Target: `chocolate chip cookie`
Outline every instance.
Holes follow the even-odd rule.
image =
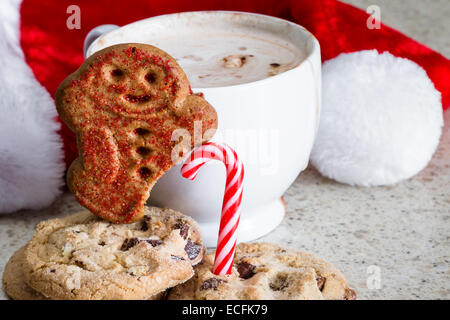
[[[179,300],[196,299],[202,300],[235,299],[266,299],[270,300],[277,299],[298,299],[302,300],[335,299],[341,299],[352,300],[356,299],[356,292],[349,288],[340,271],[327,262],[311,254],[284,248],[275,244],[263,243],[241,243],[236,248],[236,253],[231,276],[217,276],[212,273],[214,261],[214,253],[207,254],[202,261],[195,269],[195,275],[188,281],[172,289],[167,299]]]
[[[190,218],[170,209],[162,209],[146,206],[143,220],[129,224],[115,224],[102,220],[86,211],[63,218],[45,221],[38,224],[35,235],[26,248],[24,255],[24,273],[26,283],[32,288],[53,299],[147,299],[169,288],[184,282],[193,276],[193,265],[202,260],[204,250],[198,225]]]
[[[27,285],[24,280],[23,267],[25,247],[22,247],[12,255],[5,267],[3,274],[3,284],[6,292],[10,298],[17,300],[46,300],[47,298]]]

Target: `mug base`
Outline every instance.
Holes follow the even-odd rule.
[[[285,214],[285,204],[283,198],[280,198],[270,203],[248,210],[242,212],[238,229],[237,240],[238,243],[251,241],[259,238],[269,233],[279,225],[283,219]],[[218,222],[205,222],[197,221],[201,229],[204,243],[208,248],[215,248],[217,244],[218,234]]]

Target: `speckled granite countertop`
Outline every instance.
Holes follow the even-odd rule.
[[[353,288],[357,290],[360,299],[450,299],[450,112],[445,112],[446,125],[439,148],[428,167],[412,179],[391,187],[365,188],[352,187],[336,183],[320,176],[314,169],[310,168],[301,174],[285,195],[287,206],[286,218],[278,228],[260,240],[274,242],[291,247],[313,252],[336,265],[344,274]],[[383,21],[434,48],[448,57],[450,53],[450,42],[444,31],[447,27],[447,18],[450,14],[450,6],[447,0],[389,0],[345,0],[363,8],[371,4],[380,4]],[[26,243],[32,235],[34,227],[39,221],[54,217],[60,217],[77,211],[81,208],[70,193],[65,193],[48,209],[37,211],[26,211],[0,217],[0,274],[12,253]],[[0,300],[7,296],[0,289]]]

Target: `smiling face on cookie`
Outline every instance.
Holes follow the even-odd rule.
[[[99,216],[114,222],[132,222],[142,217],[144,204],[148,197],[152,187],[159,178],[174,165],[171,156],[173,147],[180,141],[172,141],[172,135],[175,130],[182,129],[193,135],[194,123],[202,125],[203,143],[210,138],[217,127],[217,116],[213,107],[200,96],[192,94],[187,78],[182,69],[170,55],[155,47],[141,44],[122,44],[106,48],[89,57],[77,71],[64,80],[58,89],[56,96],[56,105],[61,118],[76,134],[80,156],[73,162],[68,172],[68,185],[81,204]]]
[[[144,118],[155,114],[169,108],[175,110],[180,107],[186,96],[190,94],[189,84],[184,73],[167,54],[154,48],[153,50],[143,50],[133,46],[129,46],[121,50],[111,50],[107,53],[99,56],[93,62],[84,75],[87,94],[94,104],[104,109],[127,117]]]

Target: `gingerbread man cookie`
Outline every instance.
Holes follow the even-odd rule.
[[[172,158],[174,148],[180,141],[172,138],[175,130],[180,129],[187,131],[192,138],[194,134],[194,125],[201,128],[202,137],[200,142],[206,142],[212,137],[217,127],[217,115],[215,110],[203,97],[192,93],[187,77],[174,58],[163,51],[150,45],[138,44],[121,44],[106,48],[89,57],[81,67],[62,82],[56,93],[56,106],[62,120],[76,133],[79,152],[79,156],[70,166],[67,177],[69,187],[81,204],[97,215],[112,222],[121,223],[128,223],[139,220],[144,215],[144,205],[153,186],[159,178],[175,164]]]

